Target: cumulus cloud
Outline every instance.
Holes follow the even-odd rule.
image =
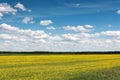
[[[19,29],[19,28],[9,25],[5,23],[4,23],[0,25],[0,29],[4,31],[18,31]]]
[[[23,4],[19,3],[18,2],[15,6],[15,8],[17,8],[23,11],[26,11],[31,12],[32,10],[26,8]]]
[[[120,14],[120,10],[117,10],[117,14]]]
[[[56,28],[52,26],[51,27],[47,27],[46,29],[51,30],[55,30]]]
[[[23,11],[26,11],[27,10],[23,4],[19,3],[18,3],[14,6],[17,8]]]
[[[46,38],[48,35],[49,34],[47,34],[43,31],[42,30],[38,30],[34,31],[29,29],[28,30],[20,29],[16,27],[9,25],[5,23],[4,23],[0,25],[0,31],[4,33],[7,33],[5,36],[7,35],[7,37],[9,33],[9,36],[16,36],[17,37],[16,40],[17,38],[19,42],[20,38],[21,40],[25,40],[28,39],[26,40],[38,39],[38,40]]]
[[[100,34],[105,36],[112,37],[120,38],[120,31],[103,31],[105,32],[101,32]]]
[[[91,25],[85,25],[85,28],[91,28],[91,29],[95,27]]]
[[[71,30],[77,32],[90,32],[92,30],[93,26],[92,25],[88,25],[82,26],[79,25],[75,27],[76,26],[69,26],[69,25],[63,28],[66,30]]]
[[[9,34],[0,34],[0,39],[11,39],[16,38],[14,36],[10,36]]]
[[[54,41],[62,41],[64,39],[60,36],[49,36],[49,40]]]
[[[53,23],[52,20],[41,20],[40,23],[40,25],[45,26],[47,26]]]
[[[78,36],[77,35],[73,35],[69,33],[70,34],[64,34],[62,35],[65,39],[74,41],[79,40]]]
[[[26,17],[21,21],[25,24],[29,24],[29,23],[33,24],[34,22],[32,17]]]
[[[23,4],[19,3],[16,4],[15,7],[15,8],[11,6],[10,4],[6,3],[0,3],[0,18],[1,20],[4,15],[5,14],[9,14],[10,13],[14,15],[17,13],[17,9],[14,9],[16,8],[21,9],[19,10],[31,12],[32,10],[26,8]]]
[[[100,34],[98,33],[93,34],[87,33],[79,33],[75,34],[67,33],[68,34],[64,34],[61,36],[65,39],[63,40],[67,40],[70,41],[68,40],[78,42],[83,41],[81,42],[91,39],[99,38],[100,36]]]
[[[12,7],[7,3],[0,3],[0,17],[1,19],[4,14],[12,13],[14,16],[16,14],[17,10]]]
[[[49,34],[42,30],[37,30],[25,29],[21,29],[17,27],[9,25],[5,23],[1,24],[0,25],[0,45],[0,50],[4,50],[22,51],[40,51],[38,50],[45,51],[96,51],[94,50],[104,51],[119,50],[120,46],[120,31],[107,31],[96,33],[88,33],[90,32],[84,33],[74,33],[59,34],[57,35],[53,34]],[[87,27],[90,28],[92,27]]]

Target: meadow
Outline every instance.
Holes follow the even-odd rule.
[[[0,58],[0,80],[120,80],[120,54],[102,54],[94,54],[90,55],[86,54],[88,55],[1,55]]]

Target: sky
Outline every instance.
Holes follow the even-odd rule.
[[[92,51],[120,51],[120,0],[0,0],[0,51],[43,51],[64,52],[68,51],[71,52]]]

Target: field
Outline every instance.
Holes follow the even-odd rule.
[[[120,80],[120,55],[118,54],[102,55],[94,54],[90,55],[1,55],[0,58],[0,80]]]

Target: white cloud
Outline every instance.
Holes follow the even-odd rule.
[[[23,4],[19,3],[18,2],[15,6],[15,8],[17,8],[23,11],[26,11],[31,12],[32,10],[26,8]]]
[[[47,27],[46,29],[51,30],[55,30],[56,28],[52,26],[51,27]]]
[[[92,30],[93,26],[89,25],[82,26],[78,25],[79,26],[74,27],[76,26],[67,26],[63,28],[66,30],[71,30],[77,32],[90,32]],[[92,29],[87,29],[90,28]]]
[[[47,26],[53,23],[52,20],[42,20],[41,22],[40,20],[40,25],[45,26]]]
[[[17,27],[9,25],[5,23],[1,24],[0,25],[0,50],[3,50],[8,51],[6,50],[15,51],[40,51],[38,50],[45,51],[96,51],[94,50],[104,51],[119,50],[120,48],[120,31],[107,31],[96,33],[75,33],[57,34],[49,34],[42,30],[37,30],[25,29],[21,29]]]
[[[79,40],[78,36],[77,35],[73,35],[69,33],[70,34],[64,34],[62,35],[65,39],[74,41]]]
[[[27,30],[20,29],[16,27],[9,25],[5,23],[4,23],[0,25],[0,31],[6,33],[20,37],[21,35],[22,38],[26,38],[27,36],[27,38],[36,39],[43,39],[47,37],[48,37],[48,33],[47,35],[44,31],[40,30],[38,30],[34,31],[29,29]],[[18,39],[19,39],[19,38],[18,37]]]
[[[23,42],[27,40],[21,36],[19,37],[15,35],[4,34],[0,34],[0,39],[13,41],[22,41]]]
[[[19,29],[19,28],[9,25],[5,23],[4,23],[0,25],[0,29],[2,30],[9,31],[18,31]]]
[[[117,14],[120,14],[120,10],[117,10]]]
[[[120,37],[120,31],[103,31],[105,32],[101,32],[100,34],[106,36],[112,37],[116,37],[116,38]]]
[[[29,23],[34,24],[36,22],[32,21],[34,19],[31,17],[25,17],[22,21],[23,23],[28,24]]]
[[[15,8],[17,8],[23,11],[26,11],[27,10],[23,4],[19,3],[18,2],[15,6]]]
[[[49,36],[49,40],[54,41],[62,41],[64,39],[62,37],[58,36]]]
[[[2,15],[4,14],[0,13],[0,19],[4,16]]]
[[[0,39],[12,39],[12,36],[11,36],[7,34],[0,34]]]
[[[14,16],[16,14],[17,10],[13,8],[7,3],[0,3],[0,17],[1,19],[4,14],[12,13]]]
[[[91,25],[85,25],[85,28],[88,28],[93,29],[95,27]]]
[[[91,39],[99,38],[100,34],[98,33],[94,34],[84,33],[79,33],[75,34],[67,33],[69,34],[64,34],[61,36],[65,39],[63,40],[67,40],[70,41],[68,40],[78,42],[83,41],[81,42]]]

